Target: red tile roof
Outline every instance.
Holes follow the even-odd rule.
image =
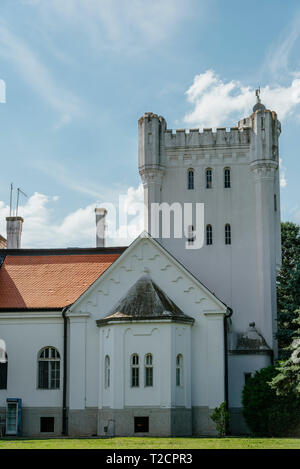
[[[11,255],[7,254],[0,269],[0,307],[2,311],[6,309],[44,309],[55,308],[59,309],[72,303],[119,257],[120,253],[102,253],[89,254],[27,255]]]

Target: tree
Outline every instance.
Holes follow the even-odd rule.
[[[288,350],[290,354],[289,359],[283,362],[279,363],[279,367],[277,369],[278,375],[273,378],[271,382],[271,387],[276,391],[277,395],[286,395],[290,393],[293,393],[300,398],[300,308],[297,312],[297,317],[293,321],[297,328],[297,329],[293,335],[293,340]]]
[[[210,418],[215,422],[216,426],[216,428],[220,437],[224,437],[228,432],[229,424],[229,413],[227,409],[226,404],[224,401],[220,406],[215,408]]]
[[[296,316],[295,310],[300,309],[300,226],[290,222],[285,222],[281,224],[282,252],[282,266],[277,279],[277,290],[278,330],[277,335],[279,350],[279,359],[288,359],[290,352],[288,348],[291,343],[294,333],[297,327],[293,321]]]
[[[246,383],[243,390],[242,400],[244,417],[251,432],[258,436],[282,436],[293,435],[300,422],[300,400],[292,391],[284,395],[278,395],[275,389],[270,386],[270,382],[274,379],[278,372],[275,366],[270,366],[256,372]]]

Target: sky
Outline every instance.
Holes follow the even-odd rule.
[[[233,127],[241,118],[250,115],[255,101],[255,89],[260,85],[262,102],[277,113],[282,124],[280,141],[281,175],[281,219],[300,223],[300,147],[298,139],[300,132],[300,6],[298,0],[253,0],[247,3],[235,0],[24,0],[0,0],[0,150],[1,154],[0,187],[0,233],[5,236],[5,218],[9,213],[10,183],[24,191],[28,197],[21,195],[18,214],[24,217],[22,247],[95,246],[94,206],[117,203],[120,193],[129,209],[129,224],[142,230],[141,215],[138,208],[143,196],[137,165],[137,119],[149,111],[165,116],[169,128]],[[131,240],[124,233],[124,239],[109,238],[109,245],[125,244]],[[17,202],[14,190],[13,208]]]

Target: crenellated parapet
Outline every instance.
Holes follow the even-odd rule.
[[[183,148],[197,148],[220,147],[225,147],[227,148],[250,144],[250,128],[244,128],[240,129],[237,127],[231,127],[229,131],[224,128],[217,128],[215,132],[210,128],[184,130],[186,129],[177,129],[175,132],[169,129],[166,130],[164,140],[166,149]]]

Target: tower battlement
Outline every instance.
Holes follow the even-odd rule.
[[[217,128],[215,133],[212,128],[196,129],[177,129],[174,131],[170,129],[166,129],[164,136],[164,143],[166,148],[183,147],[196,147],[219,146],[227,146],[246,145],[250,144],[250,128],[242,127],[244,128],[231,127],[229,131],[225,128]]]

